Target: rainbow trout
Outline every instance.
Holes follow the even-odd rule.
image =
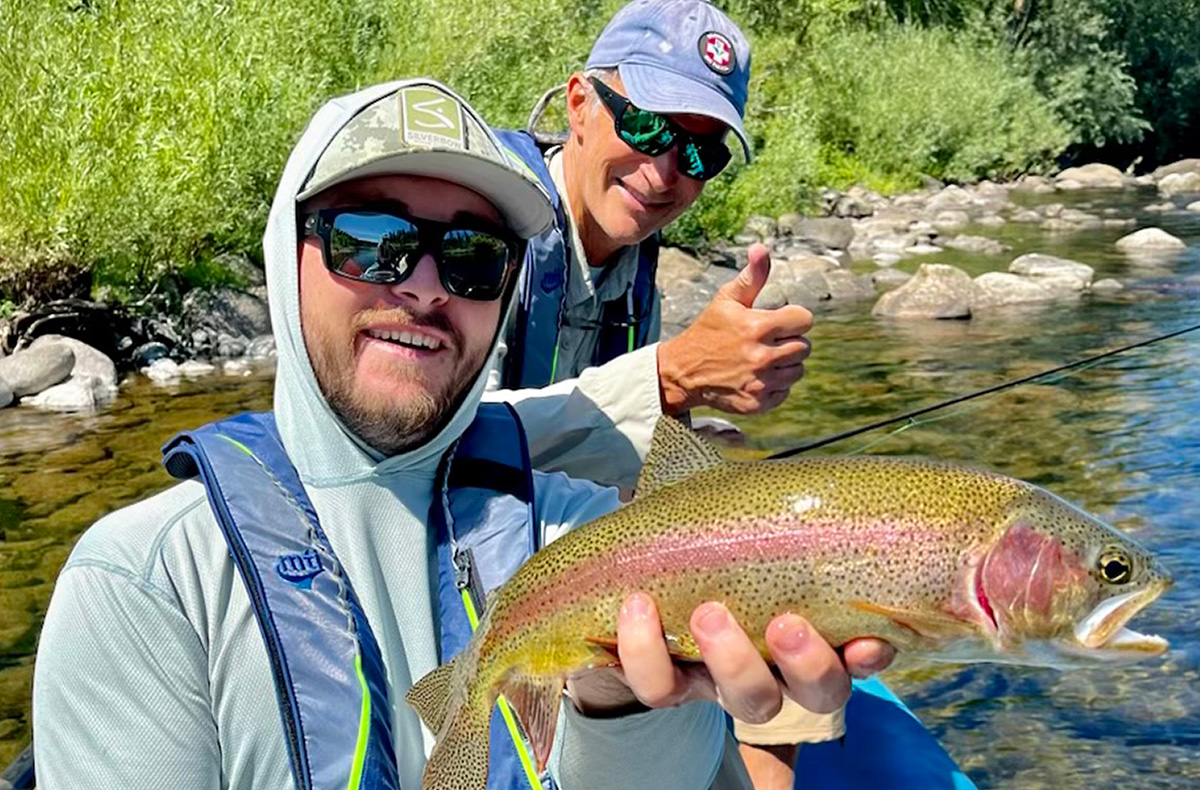
[[[862,456],[726,463],[715,449],[673,419],[661,419],[632,503],[567,534],[535,554],[509,581],[491,593],[475,636],[460,656],[421,679],[407,698],[438,738],[423,777],[423,790],[483,790],[487,782],[489,714],[502,693],[521,721],[540,771],[548,759],[565,679],[575,672],[617,664],[613,649],[618,609],[628,594],[643,590],[655,599],[671,651],[680,660],[699,660],[699,652],[688,628],[694,607],[711,599],[725,604],[768,659],[764,635],[769,620],[785,612],[800,613],[834,647],[865,635],[887,640],[903,654],[952,662],[987,661],[1061,667],[1159,655],[1167,649],[1166,640],[1129,631],[1125,622],[1167,590],[1172,580],[1156,560],[1128,537],[1041,488],[994,473],[929,461]]]

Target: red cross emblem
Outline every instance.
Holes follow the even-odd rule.
[[[734,49],[728,38],[718,32],[710,32],[701,36],[699,40],[699,52],[704,63],[713,71],[722,75],[727,75],[733,71],[735,58]]]

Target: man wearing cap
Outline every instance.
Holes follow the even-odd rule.
[[[730,160],[730,136],[749,159],[750,149],[743,123],[750,68],[750,48],[740,29],[721,11],[701,0],[636,0],[618,12],[597,39],[582,73],[572,74],[565,88],[570,130],[565,144],[543,152],[526,132],[501,132],[501,140],[539,176],[555,204],[556,222],[530,243],[514,316],[506,334],[496,383],[504,390],[487,396],[512,401],[525,422],[535,465],[622,486],[633,485],[659,414],[683,415],[700,404],[737,414],[760,412],[780,404],[803,373],[813,315],[801,306],[759,311],[751,307],[770,270],[767,249],[760,244],[750,248],[748,265],[680,335],[659,344],[661,309],[655,282],[659,231],[681,214]]]
[[[507,406],[479,402],[525,244],[551,221],[549,200],[465,102],[437,82],[413,80],[381,85],[329,102],[314,116],[287,163],[269,216],[264,248],[278,363],[273,412],[234,417],[177,436],[164,447],[166,469],[183,483],[103,518],[81,537],[61,573],[42,629],[34,680],[35,754],[39,788],[418,788],[433,737],[403,700],[413,683],[464,648],[487,591],[501,583],[537,546],[618,505],[614,490],[532,469],[517,417]],[[634,594],[619,612],[618,644],[624,672],[583,675],[570,684],[549,769],[561,790],[620,787],[701,788],[714,781],[725,733],[715,690],[730,711],[760,716],[780,705],[783,692],[828,708],[847,698],[848,675],[837,654],[794,615],[777,618],[766,636],[787,686],[777,680],[723,606],[705,603],[692,616],[709,675],[682,674],[671,662],[652,600]],[[541,786],[515,735],[498,712],[491,727],[490,788]],[[861,670],[884,654],[879,642],[850,645],[850,666]],[[488,763],[466,758],[463,770]]]
[[[655,284],[659,231],[686,210],[732,157],[726,142],[731,132],[748,160],[752,154],[743,125],[750,69],[750,46],[740,29],[721,11],[701,0],[635,0],[617,13],[595,42],[582,73],[572,74],[565,88],[570,131],[564,146],[543,152],[526,132],[501,132],[501,138],[541,179],[555,203],[556,223],[529,243],[517,307],[503,347],[499,391],[486,397],[511,401],[524,420],[535,465],[620,486],[632,486],[648,447],[655,422],[661,414],[682,415],[700,405],[736,413],[761,412],[780,404],[803,373],[813,315],[800,305],[760,311],[751,307],[771,268],[766,247],[754,244],[746,267],[680,335],[660,343],[660,299]],[[842,735],[842,714],[813,715],[788,702],[783,715],[768,725],[737,724],[743,755],[759,789],[790,787],[796,741],[822,741]]]

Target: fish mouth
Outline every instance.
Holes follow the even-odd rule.
[[[1169,643],[1159,636],[1143,634],[1124,626],[1140,611],[1163,594],[1171,585],[1170,580],[1161,580],[1142,589],[1111,597],[1102,602],[1074,626],[1075,652],[1098,658],[1135,659],[1160,655],[1168,649]]]

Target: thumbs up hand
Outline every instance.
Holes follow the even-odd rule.
[[[792,385],[804,375],[804,362],[812,348],[805,334],[813,325],[812,312],[793,304],[772,310],[753,309],[753,302],[765,284],[770,272],[770,259],[766,247],[757,243],[749,248],[747,265],[732,282],[722,287],[690,326],[673,339],[659,343],[657,354],[663,413],[675,415],[701,405],[729,412],[746,414],[764,412],[782,403]]]

